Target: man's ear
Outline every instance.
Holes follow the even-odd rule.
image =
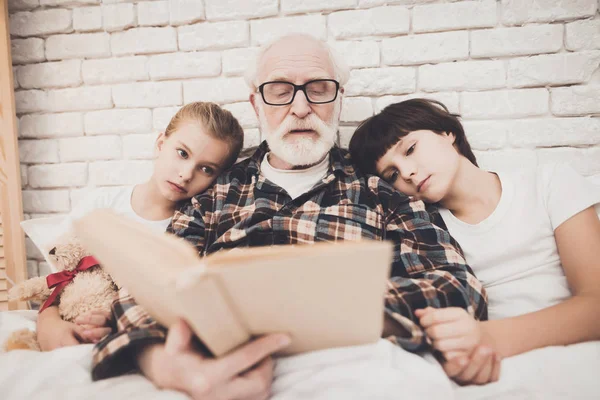
[[[257,104],[256,103],[256,93],[251,93],[249,96],[249,100],[255,112],[255,114],[257,118],[259,117],[259,113]]]

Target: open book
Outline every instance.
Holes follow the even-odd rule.
[[[97,210],[73,222],[75,233],[119,285],[124,287],[148,313],[167,328],[179,317],[185,319],[203,344],[216,356],[224,354],[255,336],[267,333],[282,332],[291,334],[292,343],[282,354],[293,354],[333,347],[367,344],[378,340],[383,328],[384,295],[392,257],[392,244],[388,242],[366,241],[232,249],[200,258],[193,246],[182,239],[152,232],[140,223],[119,216],[108,210]]]

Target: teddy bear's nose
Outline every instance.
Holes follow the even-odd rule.
[[[53,248],[49,251],[50,256],[51,255],[55,255],[56,249],[56,247],[55,247]]]

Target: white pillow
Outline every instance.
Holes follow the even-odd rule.
[[[21,226],[25,233],[32,241],[42,254],[53,272],[58,271],[52,263],[49,257],[49,251],[55,246],[56,240],[70,229],[70,219],[65,216],[54,216],[50,217],[40,218],[25,220],[21,222]]]

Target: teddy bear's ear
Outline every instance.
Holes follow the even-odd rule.
[[[55,255],[56,251],[56,247],[53,247],[49,252],[50,255]]]

